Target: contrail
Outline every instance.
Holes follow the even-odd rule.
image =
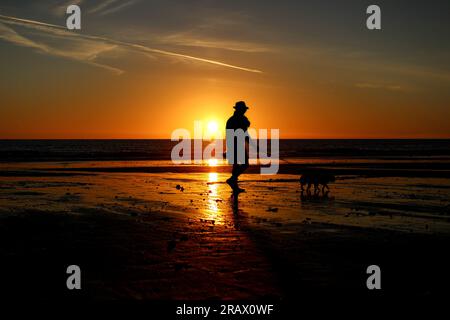
[[[31,27],[34,26],[47,29],[51,32],[55,31],[59,34],[64,31],[64,35],[91,40],[100,41],[133,49],[140,52],[161,54],[162,55],[177,57],[185,59],[197,61],[220,66],[253,73],[262,73],[262,71],[256,69],[252,69],[240,66],[229,64],[222,62],[184,54],[152,48],[146,46],[128,42],[121,41],[99,36],[83,34],[68,31],[65,27],[57,25],[26,19],[2,15],[0,15],[0,21],[7,24],[19,25],[27,27]]]
[[[19,22],[32,25],[36,25],[41,26],[55,28],[66,30],[66,28],[62,26],[55,25],[41,22],[38,21],[25,19],[8,16],[5,16],[0,14],[0,20],[5,20],[2,22],[7,23],[9,22],[7,21],[12,21]]]

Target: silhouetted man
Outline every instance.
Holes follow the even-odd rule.
[[[229,134],[229,130],[231,129],[234,131],[240,129],[246,134],[248,129],[250,125],[250,122],[246,116],[243,116],[248,109],[244,101],[238,101],[234,107],[235,111],[232,117],[229,118],[226,124],[227,134],[227,146],[229,146],[232,141],[229,140],[234,139],[234,153],[232,158],[230,154],[230,150],[227,149],[227,160],[233,163],[232,176],[226,181],[230,186],[234,192],[242,192],[246,190],[239,188],[238,183],[238,177],[248,168],[249,164],[249,140],[248,135],[245,139],[245,142],[243,146],[239,144],[236,137]],[[242,163],[242,156],[241,159],[241,163],[239,163],[239,158],[238,153],[244,153],[244,160]],[[239,149],[238,151],[239,146],[244,147]]]

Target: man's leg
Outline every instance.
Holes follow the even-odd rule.
[[[238,177],[247,169],[248,165],[249,164],[244,164],[240,165],[238,164],[234,164],[233,167],[232,172],[232,176],[226,181],[234,191],[242,192],[246,190],[239,188],[238,183]]]
[[[234,162],[232,169],[232,176],[228,179],[226,181],[230,186],[233,189],[237,188],[237,177],[239,176],[238,169],[239,169],[238,167],[239,165],[235,163]]]
[[[241,165],[237,164],[235,164],[233,165],[232,174],[232,178],[236,180],[237,181],[239,176],[242,172],[241,169]]]
[[[239,188],[238,183],[238,178],[249,166],[249,155],[248,148],[246,148],[244,152],[245,152],[245,162],[242,164],[238,164],[237,153],[235,149],[235,159],[232,170],[232,176],[226,181],[230,186],[233,190],[242,192],[246,190]]]

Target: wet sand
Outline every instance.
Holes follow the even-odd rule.
[[[381,294],[367,291],[365,283],[367,265],[376,264],[382,268],[382,295],[431,296],[442,294],[450,283],[446,254],[450,238],[450,182],[449,178],[421,175],[417,177],[341,174],[327,196],[301,194],[297,175],[286,173],[268,177],[252,174],[244,175],[241,186],[247,190],[236,199],[223,181],[228,176],[213,166],[187,172],[133,172],[116,166],[113,173],[89,169],[67,170],[68,165],[56,167],[30,171],[22,168],[3,168],[0,189],[0,247],[2,283],[1,293],[8,298],[107,300],[116,299],[179,299],[198,300],[269,299],[273,301],[295,300],[304,296],[355,296]],[[80,265],[82,272],[82,290],[77,293],[65,289],[65,268],[72,264]]]

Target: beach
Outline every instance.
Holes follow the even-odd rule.
[[[450,243],[450,192],[449,161],[441,159],[371,161],[352,158],[331,160],[330,159],[291,159],[280,164],[279,175],[261,176],[255,166],[242,176],[240,186],[247,191],[234,197],[225,181],[229,175],[230,167],[226,165],[175,166],[166,161],[122,160],[118,161],[6,162],[1,164],[0,205],[0,239],[1,273],[7,276],[1,288],[3,297],[24,299],[61,300],[76,298],[83,300],[251,300],[290,301],[306,296],[358,296],[375,295],[366,288],[366,270],[369,265],[379,265],[382,271],[382,295],[389,297],[404,296],[432,296],[441,294],[450,283],[447,273],[449,266],[445,254]],[[336,174],[336,182],[330,184],[330,193],[315,195],[300,191],[299,176],[306,167],[332,171]],[[79,265],[82,271],[82,291],[67,291],[65,284],[67,265]]]

